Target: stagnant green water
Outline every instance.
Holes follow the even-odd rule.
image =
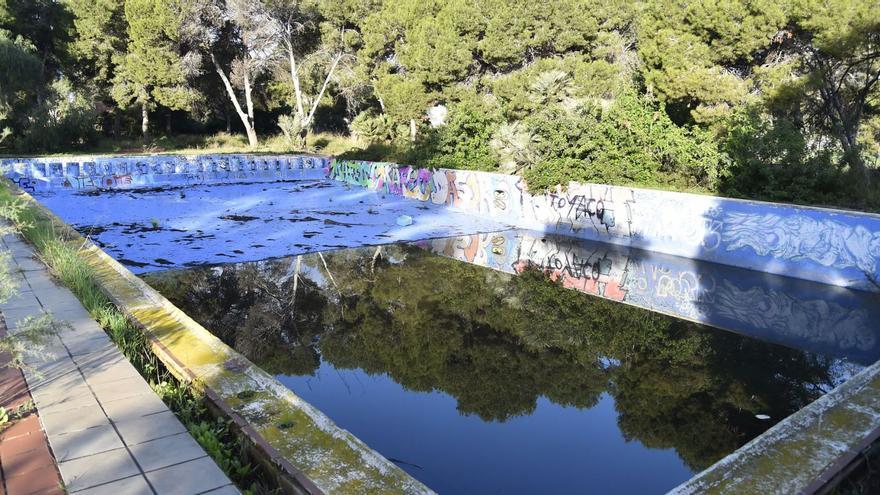
[[[184,311],[383,455],[438,492],[455,494],[656,493],[666,491],[729,453],[816,398],[860,368],[850,362],[756,340],[567,289],[539,269],[526,267],[516,275],[450,259],[412,245],[391,245],[145,275],[145,279]]]

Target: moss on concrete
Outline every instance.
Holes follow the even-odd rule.
[[[829,478],[833,473],[831,468],[844,456],[854,455],[863,448],[862,444],[880,425],[880,361],[864,370],[826,395],[782,421],[766,432],[677,488],[671,493],[679,495],[694,494],[802,493],[816,487],[817,480]]]

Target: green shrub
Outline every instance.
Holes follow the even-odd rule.
[[[455,168],[469,170],[496,171],[500,162],[493,152],[490,145],[493,134],[501,122],[500,114],[495,107],[483,102],[472,100],[466,100],[450,106],[449,113],[446,124],[433,130],[423,143],[414,160],[418,165],[439,168]]]
[[[541,160],[523,174],[532,190],[537,191],[552,188],[558,184],[565,185],[572,181],[685,189],[712,190],[725,165],[725,159],[713,143],[707,132],[679,126],[672,122],[663,109],[642,97],[629,93],[621,96],[606,108],[599,106],[587,107],[575,112],[557,111],[549,114],[545,112],[526,119],[526,125],[537,134],[536,149]]]
[[[277,124],[282,133],[287,148],[291,150],[300,149],[304,148],[305,142],[303,136],[304,127],[301,119],[297,114],[279,115]]]
[[[98,115],[91,100],[80,92],[75,91],[67,79],[59,79],[52,84],[49,96],[30,110],[26,118],[26,124],[16,142],[16,147],[22,151],[55,151],[65,149],[80,149],[95,144],[99,136],[96,125]]]
[[[722,195],[784,202],[852,205],[846,199],[849,195],[840,195],[850,185],[843,169],[834,159],[834,147],[811,148],[806,137],[793,122],[785,119],[773,119],[752,109],[747,109],[736,114],[729,121],[721,147],[731,158],[731,168],[720,182],[718,190]]]
[[[352,133],[355,137],[367,143],[372,143],[389,142],[395,139],[397,134],[395,125],[392,119],[387,114],[379,113],[371,110],[359,113],[352,121],[349,126]]]
[[[53,357],[52,353],[47,348],[51,338],[58,332],[68,328],[65,323],[56,321],[49,313],[39,316],[29,316],[19,321],[6,321],[7,325],[15,324],[17,328],[16,332],[0,337],[0,354],[6,354],[7,358],[0,367],[28,368],[24,357]],[[13,264],[10,253],[5,250],[0,250],[0,302],[5,302],[18,293],[18,274],[13,271]],[[7,234],[16,230],[14,222],[21,220],[24,216],[25,206],[21,201],[8,201],[0,204],[0,217],[10,224],[0,226],[0,234]]]

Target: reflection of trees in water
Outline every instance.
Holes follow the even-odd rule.
[[[321,330],[321,307],[326,303],[320,291],[307,287],[311,282],[300,277],[296,300],[293,299],[293,280],[291,272],[295,259],[291,259],[168,272],[143,277],[170,300],[228,344],[259,364],[269,373],[299,375],[313,373],[321,362],[313,342]],[[309,310],[292,311],[293,307]]]
[[[457,398],[459,411],[491,422],[531,413],[541,395],[558,404],[583,408],[595,405],[603,391],[615,397],[622,434],[653,448],[674,448],[692,469],[702,469],[763,431],[772,424],[754,418],[759,412],[779,420],[819,396],[831,383],[829,362],[813,355],[748,339],[569,290],[552,283],[536,269],[514,276],[430,254],[413,247],[384,247],[380,258],[372,248],[325,254],[326,267],[316,255],[302,256],[303,270],[294,299],[294,258],[149,276],[147,280],[182,309],[272,374],[314,374],[322,357],[337,368],[360,368],[369,373],[385,373],[408,389],[422,391],[440,390]],[[329,269],[336,284],[325,283]]]

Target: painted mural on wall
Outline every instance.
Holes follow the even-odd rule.
[[[508,231],[423,241],[415,244],[425,249],[443,256],[509,273],[520,273],[528,268],[536,268],[565,287],[588,294],[703,323],[800,349],[849,358],[868,364],[880,359],[880,305],[875,294],[828,287],[817,283],[764,274],[754,271],[653,253],[601,243],[554,236]]]
[[[445,169],[423,169],[387,163],[335,160],[326,167],[327,177],[387,194],[403,196],[489,217],[522,228],[612,243],[863,290],[880,291],[880,215],[738,200],[690,194],[603,185],[570,183],[567,189],[539,195],[529,194],[521,177],[491,173]]]
[[[47,189],[96,190],[125,189],[146,186],[235,182],[272,181],[300,178],[309,173],[318,174],[328,166],[329,158],[313,156],[279,155],[272,156],[256,155],[216,155],[172,156],[157,156],[96,157],[55,159],[49,158],[5,159],[0,161],[4,174],[25,190],[32,191]]]

